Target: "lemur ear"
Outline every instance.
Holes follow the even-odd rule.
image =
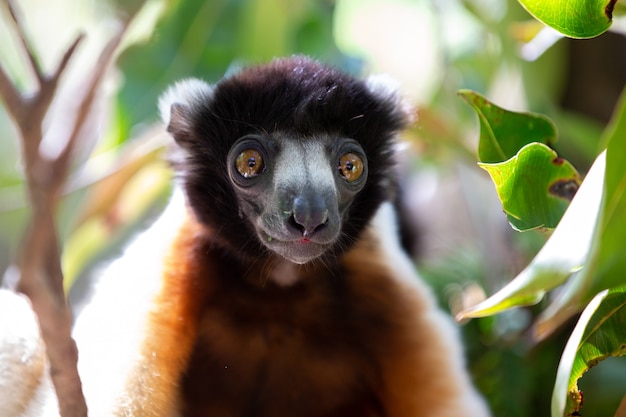
[[[199,115],[208,105],[212,101],[213,93],[213,88],[208,84],[198,79],[188,79],[177,83],[168,89],[159,99],[159,108],[161,117],[163,121],[167,126],[167,131],[171,133],[174,138],[179,145],[183,146],[194,141],[195,137],[194,133],[194,126]]]
[[[193,118],[191,109],[187,105],[175,102],[170,105],[170,111],[169,122],[167,126],[167,130],[181,146],[193,140]]]
[[[370,92],[382,100],[392,105],[396,114],[400,115],[402,124],[406,126],[414,122],[416,118],[416,111],[414,105],[405,97],[400,92],[401,90],[400,85],[395,79],[385,74],[375,74],[369,76],[364,80]]]

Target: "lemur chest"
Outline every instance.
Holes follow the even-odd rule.
[[[352,307],[353,302],[345,288],[318,288],[304,285],[289,289],[271,288],[229,288],[206,307],[200,324],[198,338],[189,366],[182,383],[183,415],[190,417],[251,416],[268,417],[281,416],[318,417],[383,416],[376,395],[380,383],[376,357],[384,347],[384,329],[379,329],[376,334],[363,331],[363,321],[372,320]]]

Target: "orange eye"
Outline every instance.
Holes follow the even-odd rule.
[[[263,172],[264,167],[264,163],[262,155],[258,150],[254,149],[248,149],[241,152],[237,157],[235,163],[236,168],[239,173],[245,178],[251,178],[255,177]]]
[[[341,176],[342,176],[349,182],[353,182],[357,180],[362,176],[364,169],[364,164],[362,159],[357,155],[353,153],[347,153],[340,157],[339,161],[338,170]]]

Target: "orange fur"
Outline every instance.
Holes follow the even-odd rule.
[[[149,320],[149,336],[143,346],[143,363],[133,373],[129,381],[130,386],[143,387],[144,398],[134,398],[118,415],[147,416],[224,417],[229,416],[368,417],[455,416],[467,411],[467,398],[474,396],[455,351],[441,335],[449,325],[436,310],[428,290],[411,277],[397,277],[398,271],[381,254],[382,244],[370,229],[362,240],[333,264],[311,264],[294,266],[299,280],[290,287],[279,286],[267,278],[281,261],[274,259],[255,263],[244,271],[233,260],[212,246],[210,232],[190,219],[181,230],[167,259],[163,285]]]
[[[178,397],[177,389],[179,384],[180,375],[185,371],[197,333],[199,313],[211,281],[205,277],[211,277],[210,264],[202,262],[201,254],[205,243],[202,227],[190,218],[183,225],[171,247],[169,255],[165,261],[163,284],[154,304],[154,309],[150,313],[148,324],[148,336],[142,346],[142,361],[138,368],[133,371],[128,382],[129,392],[136,393],[144,393],[145,398],[132,398],[129,403],[120,404],[117,414],[149,417],[168,416],[174,412]]]

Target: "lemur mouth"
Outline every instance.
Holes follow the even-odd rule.
[[[283,240],[275,238],[265,232],[263,235],[263,244],[270,250],[280,256],[296,264],[304,264],[318,257],[328,250],[332,246],[332,242],[317,242],[313,239],[304,237],[294,240]]]

